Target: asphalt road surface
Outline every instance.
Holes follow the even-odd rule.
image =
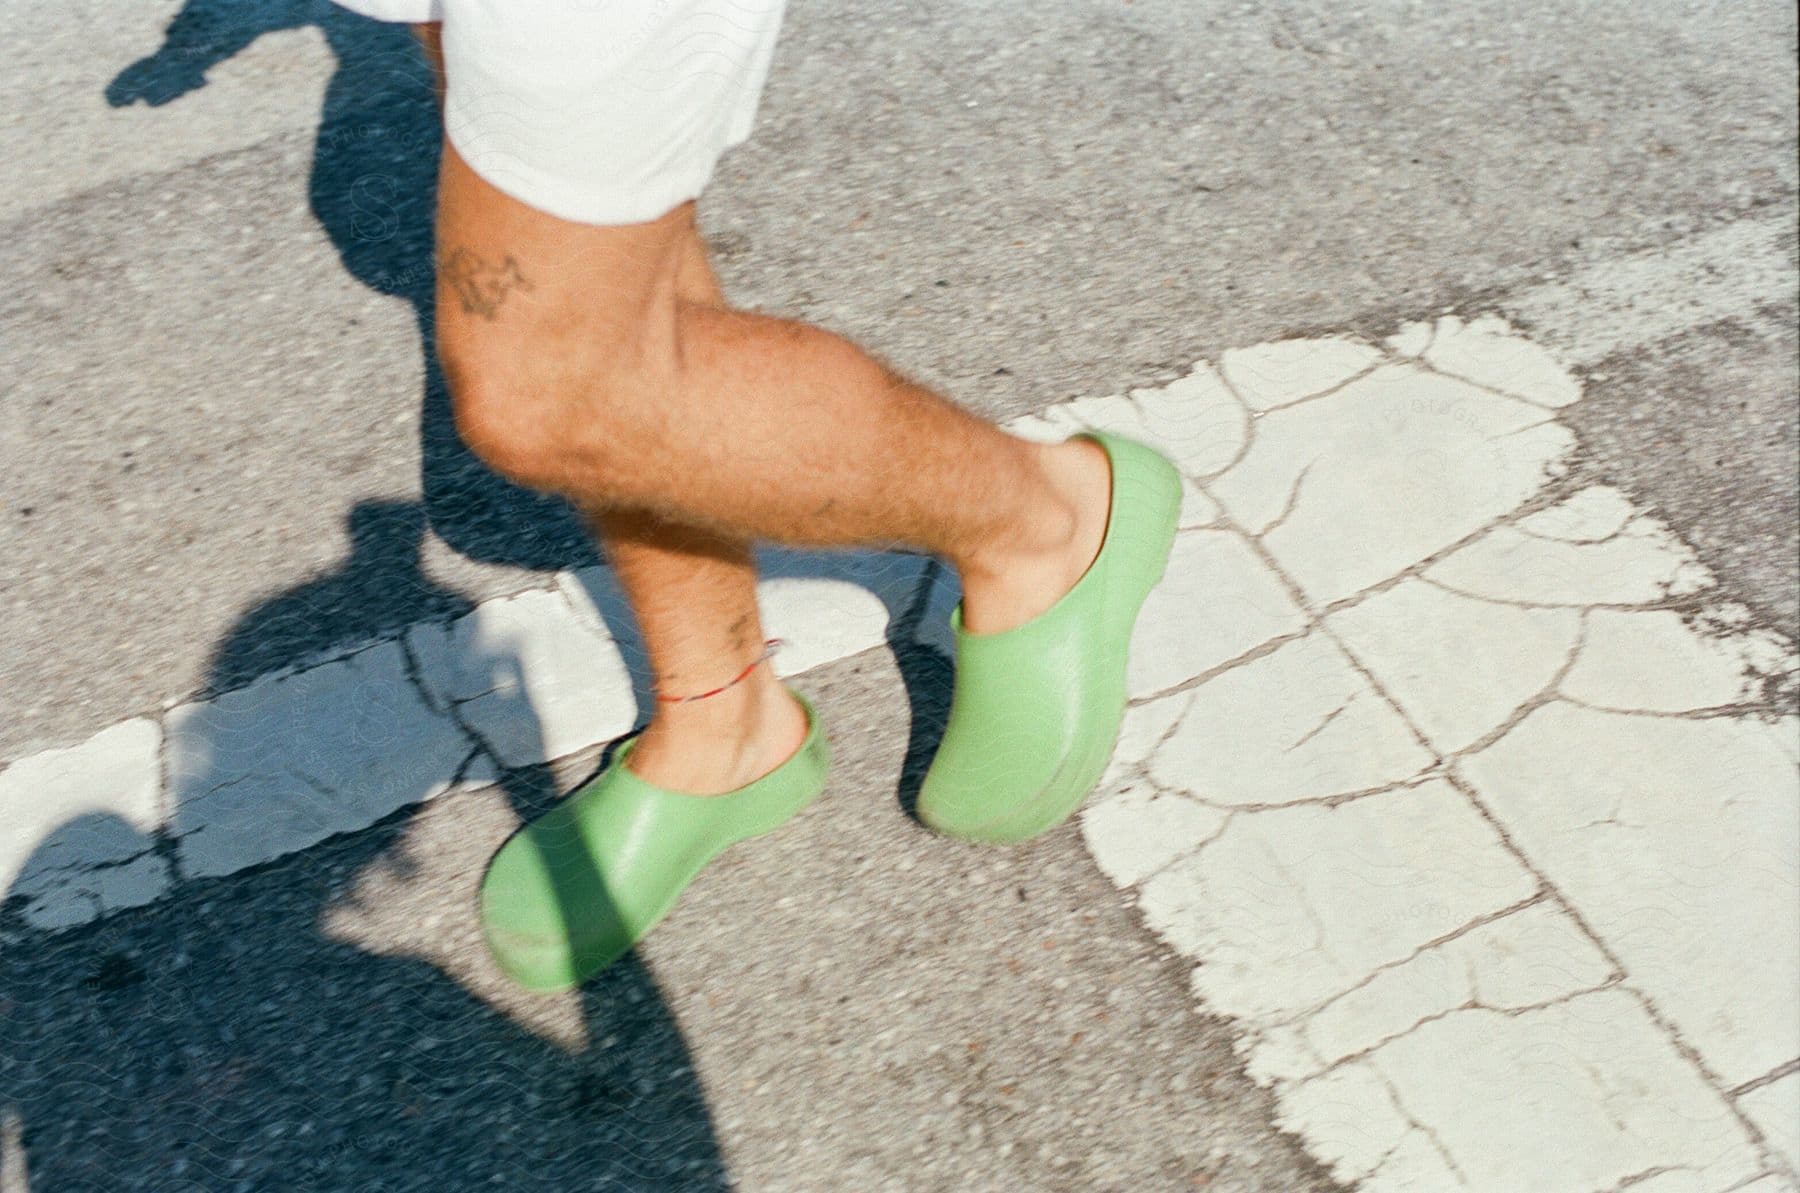
[[[886,4],[793,0],[753,141],[729,155],[700,209],[727,291],[737,302],[837,329],[972,407],[1002,418],[1066,399],[1163,383],[1227,349],[1302,334],[1389,334],[1406,319],[1501,309],[1575,358],[1588,395],[1569,412],[1583,471],[1666,518],[1761,625],[1796,633],[1795,19],[1784,3],[1506,4],[1196,5],[1189,1]],[[376,829],[70,933],[0,950],[0,1188],[62,1189],[315,1187],[1180,1188],[1292,1190],[1329,1187],[1239,1069],[1225,1028],[1193,1012],[1185,975],[1121,903],[1068,827],[1010,860],[947,846],[895,814],[893,791],[934,715],[948,682],[927,656],[872,651],[810,674],[847,746],[833,798],[687,901],[637,962],[569,1002],[529,1007],[498,984],[463,922],[444,919],[507,826],[595,759],[400,814]],[[489,477],[455,441],[428,347],[433,112],[404,30],[366,23],[323,2],[0,2],[9,46],[0,205],[0,552],[0,763],[79,741],[102,727],[499,595],[539,586],[594,558],[567,512]],[[1603,282],[1633,262],[1687,245],[1718,275],[1719,301],[1618,315]],[[768,907],[751,938],[724,927],[720,910]]]

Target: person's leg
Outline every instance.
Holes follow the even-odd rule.
[[[439,195],[438,341],[460,433],[498,472],[535,489],[561,493],[585,510],[638,508],[733,539],[829,546],[875,545],[920,548],[947,559],[962,575],[965,628],[988,634],[1022,623],[1055,603],[1094,558],[1106,527],[1109,481],[1105,453],[1085,440],[1045,446],[1020,439],[897,374],[850,342],[820,328],[683,297],[679,281],[695,230],[692,201],[644,224],[594,225],[560,220],[512,198],[478,176],[446,142]]]
[[[594,506],[582,511],[632,606],[657,690],[675,695],[710,691],[738,674],[760,653],[764,640],[756,598],[757,576],[752,548],[745,539],[677,521],[649,509]],[[773,769],[803,743],[807,728],[806,715],[766,663],[723,692],[697,701],[658,704],[630,754],[630,770],[652,783],[674,791],[717,792],[732,790]],[[725,302],[696,226],[683,240],[674,284],[682,301],[721,307]],[[440,108],[446,91],[440,22],[413,26],[434,77]]]
[[[1123,706],[1124,609],[1109,598],[1144,587],[1172,540],[1178,477],[1150,448],[1095,434],[1047,446],[1016,437],[896,373],[845,339],[803,323],[730,309],[705,268],[693,203],[722,150],[746,136],[783,0],[680,0],[675,7],[585,9],[581,23],[557,5],[499,7],[450,7],[445,29],[447,131],[438,190],[436,339],[459,435],[494,470],[528,487],[564,496],[585,513],[611,558],[643,629],[659,687],[716,686],[761,645],[750,543],[910,547],[941,556],[961,572],[957,690],[946,735],[920,797],[920,818],[941,829],[1001,840],[1057,815],[1115,735]],[[793,706],[755,666],[749,679],[687,706],[662,704],[626,759],[523,828],[497,852],[481,884],[483,936],[507,972],[537,989],[560,988],[617,959],[663,916],[706,858],[788,820],[824,789],[830,752],[814,718],[791,765],[779,765],[797,732],[767,728]],[[686,68],[691,37],[717,26],[743,36],[730,69]],[[980,760],[1024,742],[1032,756],[998,776]],[[1122,534],[1107,530],[1114,487],[1122,498]],[[719,791],[720,799],[688,799],[682,790]]]
[[[585,514],[634,611],[658,691],[678,695],[711,691],[740,674],[759,654],[765,641],[756,596],[757,570],[749,541],[669,518],[652,510],[617,506],[592,508]],[[694,701],[659,704],[632,750],[628,764],[633,773],[669,790],[720,793],[736,789],[773,769],[797,750],[808,732],[805,713],[766,662],[720,693]],[[684,241],[675,290],[682,301],[722,307],[725,303],[696,228]]]

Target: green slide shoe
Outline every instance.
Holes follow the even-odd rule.
[[[636,739],[621,744],[606,771],[510,838],[494,856],[481,885],[479,913],[487,945],[502,969],[520,985],[539,992],[570,989],[620,958],[664,917],[699,871],[729,845],[774,830],[814,800],[824,788],[830,759],[829,744],[812,703],[795,691],[808,716],[809,732],[796,753],[771,772],[734,791],[709,797],[671,791],[649,784],[622,765]]]
[[[960,601],[949,616],[957,648],[953,694],[945,732],[921,787],[916,808],[921,821],[941,833],[973,841],[1003,843],[1021,842],[1062,822],[1081,804],[1109,763],[1124,719],[1129,645],[1141,606],[1164,572],[1172,548],[1182,495],[1179,473],[1169,460],[1146,444],[1108,432],[1083,430],[1072,437],[1092,439],[1106,450],[1112,465],[1111,506],[1105,535],[1096,558],[1071,589],[1049,609],[1017,627],[989,634],[964,631]]]

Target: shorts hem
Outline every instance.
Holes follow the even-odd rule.
[[[512,162],[503,170],[468,152],[455,130],[455,122],[446,119],[445,136],[465,162],[482,180],[519,202],[551,216],[571,222],[602,226],[653,222],[684,202],[699,198],[716,172],[718,157],[660,177],[657,181],[627,188],[574,185],[553,178],[522,162]],[[749,136],[746,130],[744,138],[721,147],[720,153]]]

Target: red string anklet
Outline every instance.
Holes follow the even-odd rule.
[[[673,697],[657,693],[655,699],[660,702],[677,703],[701,699],[721,693],[744,679],[759,665],[773,654],[778,647],[785,644],[784,640],[772,638],[766,640],[761,654],[747,666],[732,680],[710,691],[686,696]]]

